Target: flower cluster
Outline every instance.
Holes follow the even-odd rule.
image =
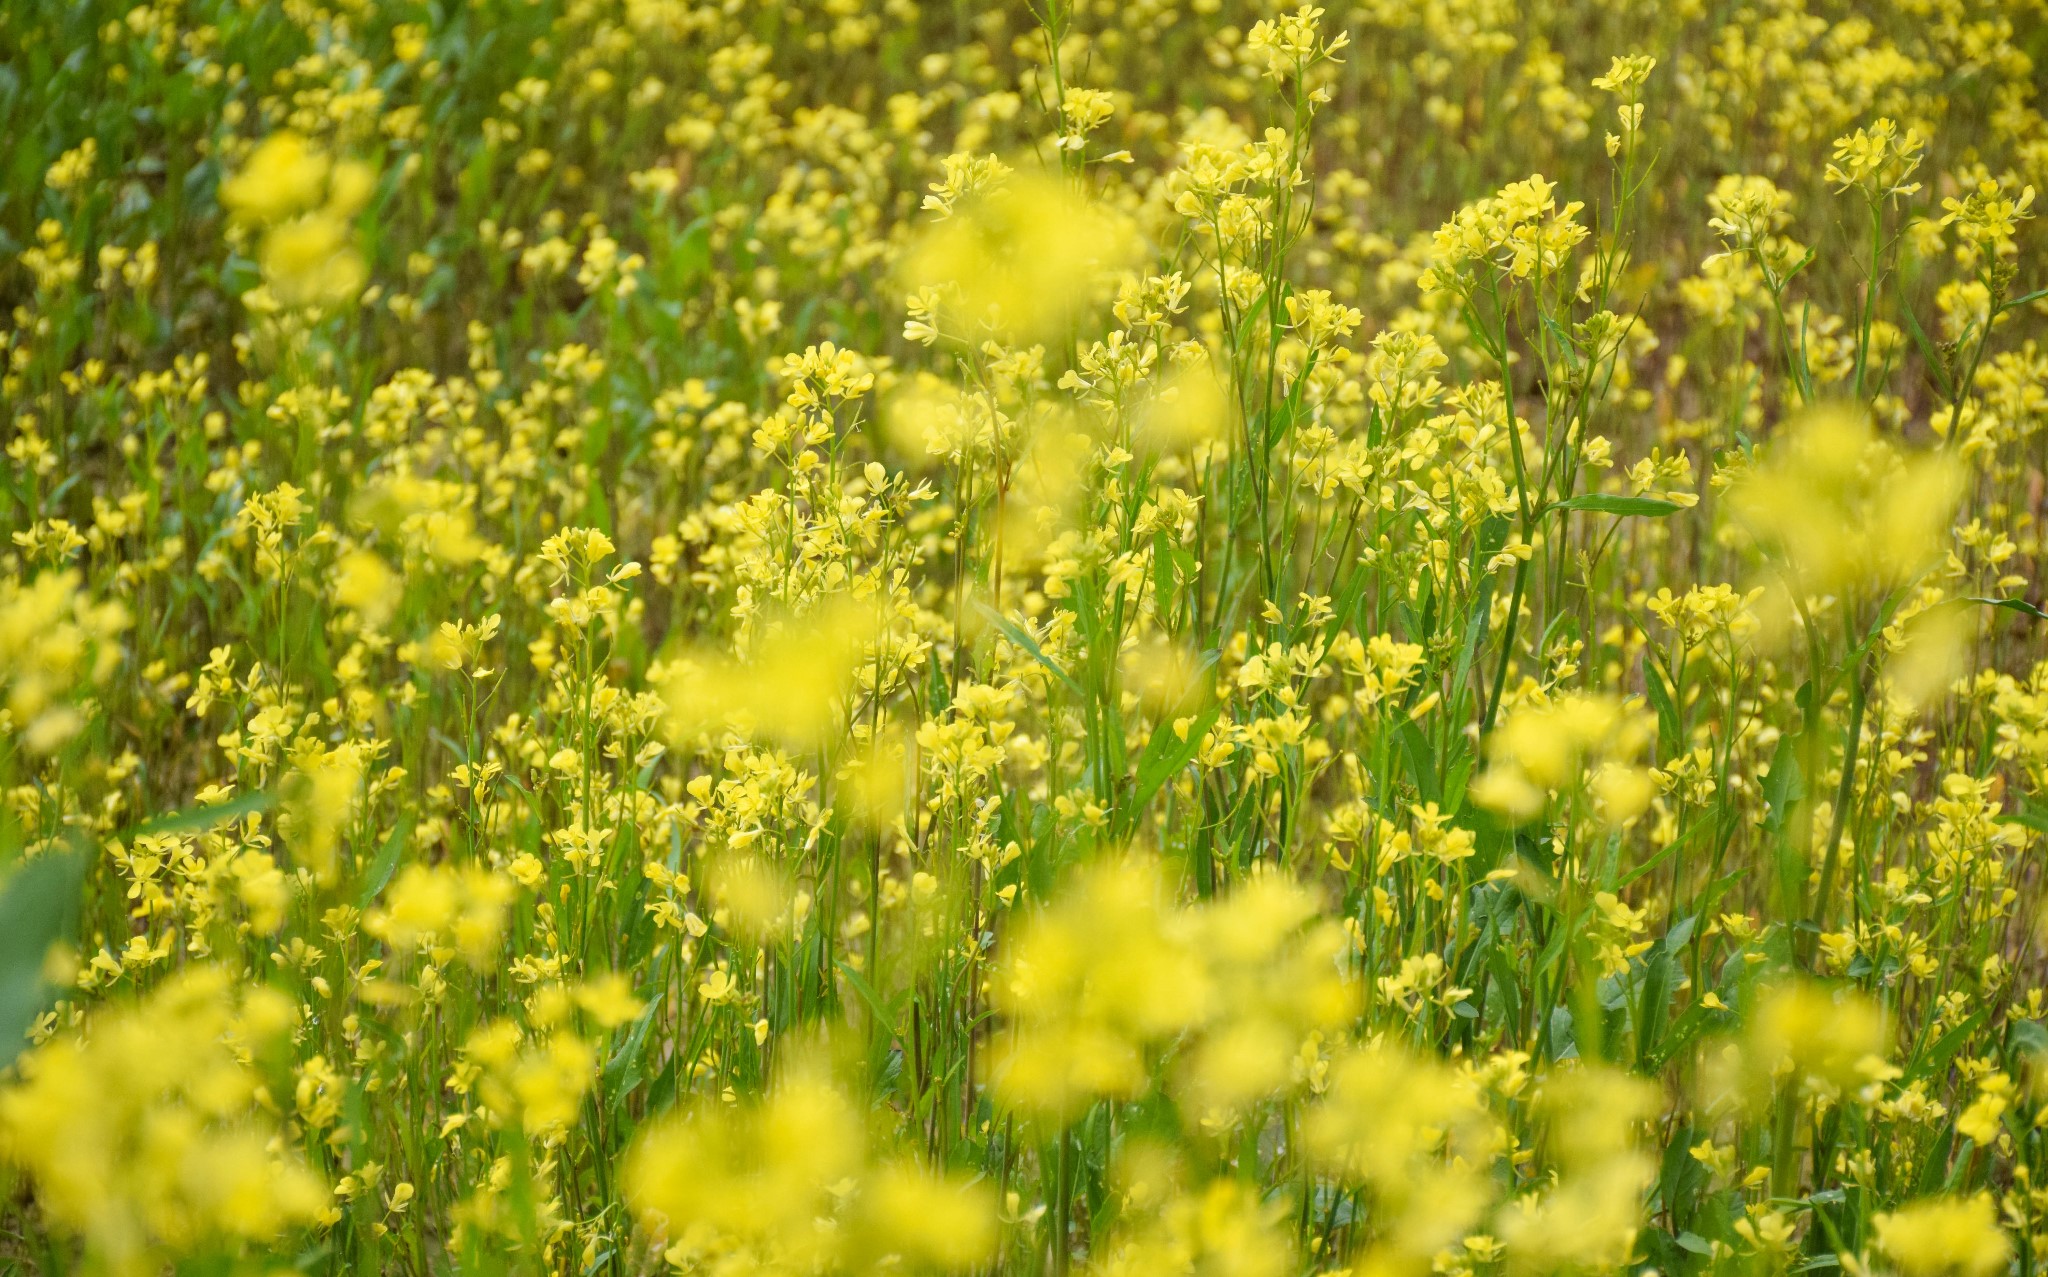
[[[0,11],[0,1273],[355,1274],[1519,1277],[1639,1273],[1997,1277],[2048,1255],[2048,887],[2035,861],[2048,828],[2048,354],[2044,0],[1624,6],[1484,0],[1049,0],[1045,3],[83,0]]]

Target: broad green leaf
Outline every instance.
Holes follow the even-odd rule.
[[[20,864],[0,884],[0,1070],[10,1065],[27,1044],[26,1035],[44,1007],[47,990],[43,972],[52,946],[74,934],[85,860],[78,852],[48,853]]]
[[[1660,667],[1656,662],[1646,659],[1641,663],[1646,696],[1655,711],[1659,726],[1659,745],[1667,757],[1676,757],[1683,745],[1682,721],[1671,690]]]
[[[358,895],[357,907],[368,908],[392,877],[407,845],[413,828],[413,819],[407,816],[396,825],[365,875],[363,886]]]
[[[1971,1039],[1988,1018],[1988,1009],[1979,1009],[1940,1037],[1909,1064],[1906,1073],[1906,1082],[1932,1076],[1946,1065]]]
[[[615,1113],[643,1078],[642,1057],[644,1044],[651,1025],[663,1003],[659,997],[651,997],[623,1040],[619,1043],[604,1070],[604,1095]]]
[[[1172,723],[1162,723],[1154,730],[1138,763],[1135,789],[1130,800],[1130,815],[1133,822],[1165,784],[1194,758],[1203,736],[1217,722],[1222,706],[1216,705],[1192,717],[1184,739],[1175,731]]]
[[[842,960],[834,963],[835,967],[854,989],[876,1017],[876,1021],[891,1037],[898,1036],[895,1014],[872,984],[859,972]]]

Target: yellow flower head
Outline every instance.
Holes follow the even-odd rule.
[[[1925,1198],[1894,1211],[1879,1213],[1872,1219],[1877,1249],[1894,1263],[1902,1277],[1986,1277],[2006,1271],[2012,1249],[1998,1223],[1992,1198],[1983,1192],[1966,1197]]]
[[[1808,595],[1879,594],[1918,578],[1940,555],[1952,513],[1963,491],[1963,473],[1947,454],[1914,452],[1878,436],[1866,412],[1842,405],[1822,405],[1805,410],[1786,423],[1758,466],[1737,479],[1728,497],[1731,517],[1786,574],[1785,585]]]

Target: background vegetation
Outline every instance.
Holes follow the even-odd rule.
[[[2048,832],[2048,660],[2038,588],[2048,383],[2034,186],[2048,177],[2042,0],[1596,4],[1562,0],[1390,0],[1287,11],[1220,0],[965,4],[905,0],[13,3],[0,8],[0,977],[0,1264],[25,1272],[1065,1273],[2030,1273],[2045,1242],[2041,837]]]

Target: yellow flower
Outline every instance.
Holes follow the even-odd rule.
[[[220,198],[239,225],[262,230],[258,257],[272,299],[285,307],[323,308],[356,297],[367,277],[367,268],[355,244],[351,222],[367,202],[375,182],[371,170],[356,161],[336,161],[295,132],[286,129],[265,139],[250,154],[240,170],[222,183]]]
[[[2010,1244],[1997,1222],[1993,1201],[1988,1194],[1980,1193],[1964,1198],[1946,1197],[1923,1199],[1895,1211],[1876,1214],[1872,1220],[1877,1248],[1895,1263],[1903,1277],[1987,1277],[2005,1270],[2010,1256]]]
[[[1915,579],[1937,560],[1954,506],[1962,494],[1963,474],[1947,454],[1913,453],[1877,436],[1867,413],[1844,405],[1825,405],[1805,410],[1785,424],[1758,467],[1738,479],[1728,497],[1733,517],[1786,572],[1789,587],[1811,595],[1885,591]]]
[[[271,224],[315,206],[322,199],[332,165],[331,159],[296,131],[286,130],[270,135],[253,149],[239,170],[221,184],[220,199],[239,219],[256,224]]]
[[[383,903],[364,917],[364,929],[402,952],[429,945],[451,945],[474,967],[482,968],[496,952],[504,926],[506,911],[516,889],[509,878],[478,866],[426,866],[412,863],[401,870],[384,894]]]
[[[1133,259],[1135,245],[1132,231],[1109,211],[1050,177],[1018,175],[982,188],[951,206],[949,215],[929,228],[905,256],[901,275],[909,290],[936,289],[945,300],[940,312],[950,319],[943,327],[976,337],[986,332],[1024,343],[1053,337],[1073,319],[1112,273]]]
[[[1643,814],[1655,790],[1649,773],[1635,762],[1651,736],[1650,720],[1640,710],[1609,695],[1570,694],[1549,700],[1535,700],[1510,710],[1487,743],[1488,769],[1471,785],[1472,800],[1514,822],[1527,822],[1542,814],[1554,795],[1585,780],[1598,814],[1607,824],[1620,826]]]
[[[639,1015],[645,1004],[633,994],[631,980],[616,971],[586,981],[574,990],[576,1004],[603,1029],[615,1028],[632,1020]]]
[[[327,1189],[278,1131],[257,1072],[243,1061],[248,1050],[265,1047],[287,1028],[293,1007],[262,987],[236,989],[223,969],[194,967],[172,976],[139,1005],[105,1009],[93,1017],[88,1034],[60,1036],[22,1058],[20,1077],[0,1090],[0,1159],[28,1173],[44,1220],[83,1242],[89,1261],[111,1272],[136,1275],[163,1270],[180,1256],[265,1243],[314,1220],[327,1207]]]

